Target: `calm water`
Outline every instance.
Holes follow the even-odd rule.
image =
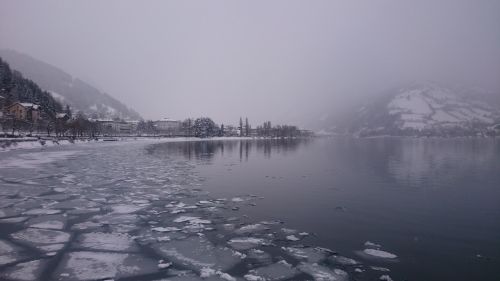
[[[349,274],[349,280],[378,280],[381,275],[388,274],[395,280],[500,280],[500,141],[492,139],[413,139],[391,138],[369,139],[340,139],[167,142],[149,141],[84,144],[5,152],[0,152],[0,280],[13,277],[37,280],[153,280],[182,275],[171,280],[199,280],[203,267],[208,266],[240,278],[249,273],[293,276],[287,280],[310,280],[313,271],[323,270],[342,281],[347,280],[344,275],[332,271],[337,267]],[[294,257],[282,247],[298,247],[302,245],[328,248],[343,256],[355,259],[362,265],[351,266],[332,263],[330,254],[308,247],[308,258]],[[398,255],[396,259],[379,259],[362,254],[367,241],[381,245],[382,250]],[[288,231],[284,228],[310,233],[295,242],[286,238]],[[268,242],[254,244],[230,242],[245,235]],[[316,257],[322,261],[320,267],[312,266]],[[285,259],[292,268],[279,263]],[[391,272],[379,271],[381,266]]]
[[[245,193],[265,197],[256,207],[247,207],[243,211],[256,220],[273,219],[285,220],[288,226],[317,234],[314,243],[357,258],[356,251],[364,249],[364,242],[369,241],[381,244],[383,249],[398,255],[398,262],[388,263],[369,260],[370,264],[391,268],[394,280],[500,280],[500,141],[490,139],[412,139],[386,138],[382,139],[324,139],[301,141],[233,141],[163,144],[154,147],[159,152],[186,158],[198,164],[196,169],[207,179],[203,187],[215,196],[230,197]]]

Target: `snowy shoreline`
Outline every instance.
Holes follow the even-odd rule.
[[[114,137],[94,139],[75,139],[77,140],[63,139],[59,140],[55,138],[43,138],[39,139],[34,137],[25,137],[21,138],[0,138],[0,152],[4,152],[23,149],[25,150],[30,149],[42,148],[66,145],[70,145],[98,143],[121,142],[135,142],[139,141],[160,142],[184,142],[207,141],[236,140],[251,140],[256,138],[246,137],[219,137],[207,138],[185,137]]]

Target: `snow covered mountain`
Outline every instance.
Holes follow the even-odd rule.
[[[12,68],[21,72],[25,77],[30,79],[37,83],[42,89],[48,92],[63,105],[69,104],[73,112],[81,111],[92,117],[105,118],[110,118],[117,117],[125,119],[141,119],[139,114],[111,96],[100,91],[91,85],[70,75],[62,70],[58,68],[24,54],[11,50],[0,50],[0,56],[9,63]]]
[[[350,117],[349,124],[345,124],[344,129],[351,133],[362,135],[471,135],[485,130],[500,121],[500,106],[493,100],[494,96],[477,89],[453,88],[444,87],[431,83],[426,83],[399,89],[379,98],[373,102],[362,107]]]

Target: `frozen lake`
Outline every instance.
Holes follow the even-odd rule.
[[[432,280],[498,280],[500,274],[500,141],[491,139],[417,139],[381,138],[376,139],[238,140],[160,143],[148,141],[84,144],[38,149],[0,152],[0,279],[14,280],[177,280],[370,280]]]

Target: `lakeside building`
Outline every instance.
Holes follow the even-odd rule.
[[[165,134],[173,136],[180,135],[182,130],[182,123],[180,120],[176,120],[168,118],[163,118],[163,119],[155,121],[154,120],[154,125],[156,129],[159,134]]]
[[[97,119],[94,121],[98,124],[100,131],[104,134],[120,134],[124,135],[131,134],[136,131],[137,127],[138,121],[127,121],[107,119]]]
[[[6,112],[14,117],[15,119],[33,122],[37,122],[40,118],[40,111],[41,107],[39,105],[31,103],[25,103],[17,102],[7,107]]]
[[[165,131],[179,129],[181,128],[181,121],[168,118],[163,118],[163,119],[155,121],[154,120],[154,124],[157,130],[161,131]]]

